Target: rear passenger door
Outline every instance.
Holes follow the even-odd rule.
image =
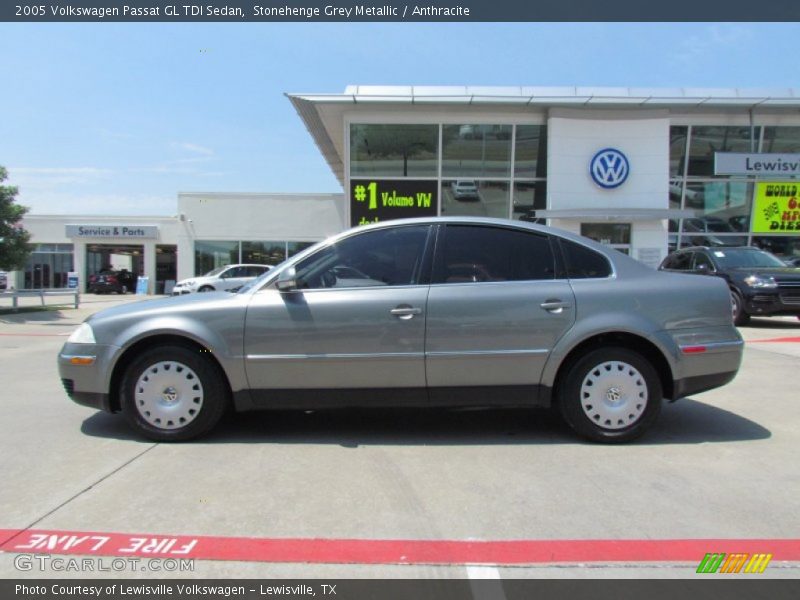
[[[511,227],[459,224],[450,224],[441,227],[436,246],[433,279],[428,298],[425,353],[427,382],[431,402],[435,404],[510,403],[516,397],[525,402],[534,402],[543,367],[554,344],[574,322],[575,303],[571,287],[566,280],[557,280],[554,246],[549,236]],[[481,390],[481,386],[506,386],[504,391]]]

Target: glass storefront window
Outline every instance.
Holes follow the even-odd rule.
[[[535,210],[546,210],[546,181],[532,181],[528,182],[516,181],[514,185],[513,196],[513,207],[512,218],[527,221],[535,221]]]
[[[753,196],[753,184],[749,182],[728,180],[724,181],[717,180],[705,182],[688,182],[686,186],[685,199],[685,209],[696,209],[696,217],[715,217],[723,220],[729,224],[731,232],[748,232],[751,200]]]
[[[688,133],[688,126],[672,126],[670,129],[670,156],[669,161],[670,177],[684,175],[685,161]]]
[[[438,125],[370,124],[350,124],[350,172],[352,176],[421,177],[437,177],[438,143]]]
[[[218,267],[239,263],[239,241],[195,241],[195,275],[202,275]]]
[[[315,244],[317,242],[288,242],[288,257],[291,257],[297,254],[303,250]]]
[[[511,136],[512,125],[492,125],[466,124],[464,125],[445,125],[442,129],[442,175],[446,177],[510,177]]]
[[[631,224],[627,223],[581,223],[581,235],[589,238],[606,245],[629,245],[631,238]]]
[[[740,181],[716,181],[706,182],[690,182],[686,184],[685,209],[696,209],[694,218],[682,219],[682,246],[727,246],[746,245],[749,227],[750,207],[753,191],[753,184]]]
[[[769,126],[771,127],[764,127],[764,132],[762,152],[767,153],[800,153],[800,127],[781,126],[783,127]]]
[[[546,125],[520,125],[516,128],[515,151],[515,162],[514,171],[515,177],[536,178],[545,178],[547,174],[547,144]]]
[[[760,133],[759,126],[752,129],[755,145],[751,147],[751,128],[747,126],[692,126],[689,148],[689,157],[688,176],[714,176],[714,152],[750,152],[756,149]]]
[[[509,184],[505,182],[483,181],[468,179],[455,179],[442,181],[441,206],[441,213],[450,216],[484,216],[502,218],[508,218],[509,210]]]
[[[800,236],[761,236],[753,238],[753,245],[777,255],[781,260],[796,260],[800,259]]]
[[[277,265],[284,261],[286,257],[286,253],[285,242],[259,242],[243,241],[241,248],[241,262],[244,264],[254,264]]]
[[[73,249],[73,244],[35,244],[24,268],[23,283],[24,289],[34,289],[67,288],[67,274],[74,270]]]

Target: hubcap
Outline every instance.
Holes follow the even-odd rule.
[[[587,374],[581,386],[581,406],[586,416],[598,425],[606,429],[617,430],[635,424],[643,414],[648,402],[648,391],[644,378],[638,370],[629,364],[621,361],[608,361],[598,365]]]
[[[202,384],[194,371],[186,365],[176,361],[161,361],[149,366],[139,377],[135,386],[135,405],[140,415],[150,424],[161,429],[176,429],[186,426],[196,418],[202,407],[204,397]]]

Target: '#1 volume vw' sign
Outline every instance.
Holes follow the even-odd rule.
[[[350,213],[351,225],[355,226],[401,218],[436,216],[438,211],[438,195],[437,182],[429,180],[352,180],[350,187]]]

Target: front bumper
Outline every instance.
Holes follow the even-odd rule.
[[[800,290],[760,290],[752,292],[748,292],[744,297],[744,307],[747,313],[751,315],[776,315],[774,316],[785,315],[800,316]]]
[[[171,295],[176,296],[189,294],[194,292],[197,290],[186,286],[176,286],[172,289]]]
[[[76,344],[67,342],[63,347],[58,357],[58,368],[62,383],[69,397],[78,404],[110,412],[112,409],[110,399],[109,381],[114,360],[120,348],[116,346],[97,344]]]

